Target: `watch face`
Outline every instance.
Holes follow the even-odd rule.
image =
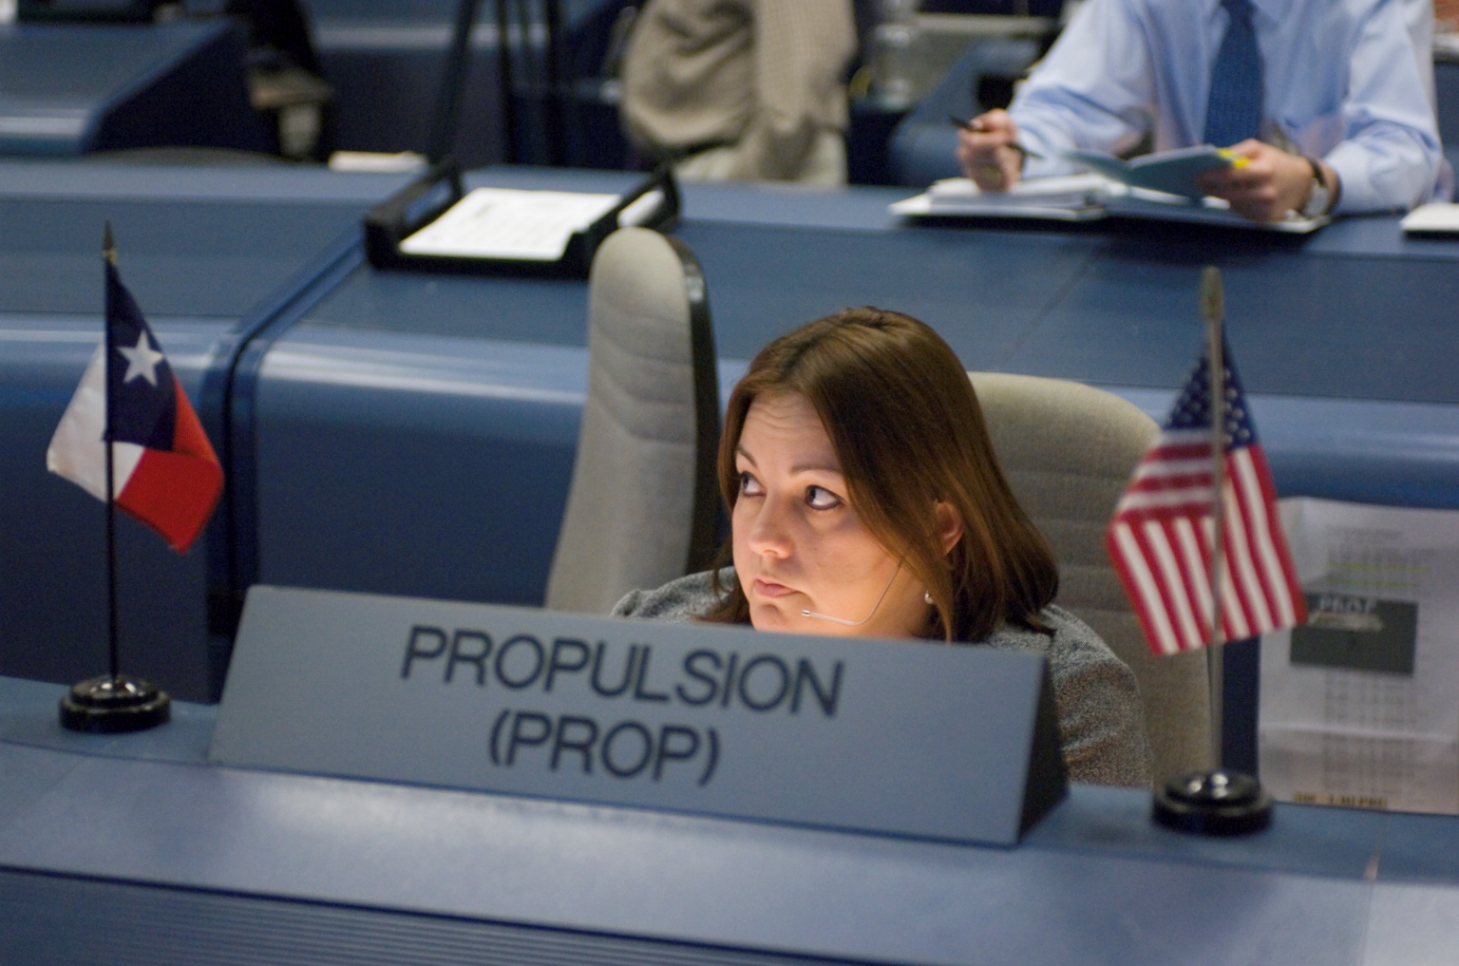
[[[1306,218],[1315,218],[1326,213],[1330,197],[1330,192],[1321,182],[1314,178],[1311,185],[1309,196],[1300,213]]]

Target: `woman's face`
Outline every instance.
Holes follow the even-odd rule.
[[[735,459],[741,485],[732,516],[734,562],[755,629],[802,633],[891,637],[918,636],[924,631],[931,611],[923,597],[925,589],[864,526],[850,500],[838,457],[813,405],[798,393],[780,393],[755,398],[746,416]],[[855,626],[803,615],[803,610],[855,622]]]

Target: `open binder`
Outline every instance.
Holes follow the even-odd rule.
[[[676,222],[682,204],[678,189],[668,167],[659,168],[631,190],[620,195],[486,188],[465,192],[458,165],[448,159],[365,213],[363,224],[367,259],[374,267],[473,274],[532,274],[586,277],[598,245],[616,229],[630,225],[663,230]]]

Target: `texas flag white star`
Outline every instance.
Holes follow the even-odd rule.
[[[123,380],[124,384],[138,377],[145,378],[153,387],[157,386],[156,367],[166,356],[161,352],[154,350],[149,344],[146,333],[142,332],[135,347],[118,346],[118,350],[128,361],[128,368]]]

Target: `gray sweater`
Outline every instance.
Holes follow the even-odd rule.
[[[976,645],[1045,655],[1053,682],[1063,756],[1072,782],[1151,787],[1151,766],[1137,685],[1132,671],[1111,652],[1094,631],[1067,610],[1051,605],[1042,611],[1043,620],[1055,631],[1051,636],[1027,629],[1004,626]],[[614,616],[671,622],[692,622],[716,604],[709,571],[680,578],[652,591],[632,590],[613,609]],[[732,567],[722,571],[722,583],[729,587],[735,579]]]

